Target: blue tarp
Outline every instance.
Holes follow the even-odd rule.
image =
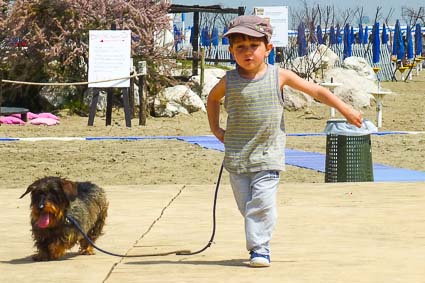
[[[401,182],[408,181],[412,182],[421,181],[425,181],[425,172],[406,169],[393,167],[381,164],[373,163],[374,177],[374,181],[379,182],[385,182],[394,181]],[[318,171],[324,173],[325,171],[325,165],[326,155],[324,154],[313,152],[307,152],[299,150],[289,149],[285,149],[286,160],[286,164],[289,165],[303,168]],[[224,151],[224,145],[212,136],[202,136],[200,137],[178,137],[178,139],[209,149]]]

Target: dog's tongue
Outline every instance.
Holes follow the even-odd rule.
[[[38,223],[39,228],[44,228],[48,227],[49,223],[50,223],[49,214],[50,213],[43,213],[38,220],[37,225]]]

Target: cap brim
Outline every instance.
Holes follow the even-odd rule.
[[[238,34],[243,34],[254,37],[263,37],[267,35],[259,32],[249,28],[241,26],[238,27],[235,27],[228,30],[223,36],[226,37],[230,35],[231,34],[240,33]]]

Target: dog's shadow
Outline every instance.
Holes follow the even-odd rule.
[[[203,265],[207,266],[211,265],[220,266],[246,267],[249,266],[249,262],[250,261],[245,258],[244,259],[240,259],[218,260],[209,261],[201,260],[179,260],[175,261],[169,260],[163,260],[153,261],[155,260],[141,261],[127,262],[124,264],[143,265],[147,265],[170,264],[175,264],[179,265],[183,264],[190,265]],[[284,262],[288,263],[288,262],[292,263],[297,261],[290,260],[286,260],[288,261],[273,261],[276,262]]]
[[[27,264],[31,264],[43,262],[44,261],[35,261],[32,259],[32,255],[21,258],[13,259],[6,261],[0,261],[0,263],[18,265]],[[51,260],[54,261],[62,261],[71,259],[80,255],[79,254],[78,252],[68,252],[68,253],[59,259],[57,260]]]

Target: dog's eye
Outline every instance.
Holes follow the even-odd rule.
[[[36,202],[35,201],[40,199],[41,195],[40,193],[34,193],[34,191],[31,195],[32,202]]]

